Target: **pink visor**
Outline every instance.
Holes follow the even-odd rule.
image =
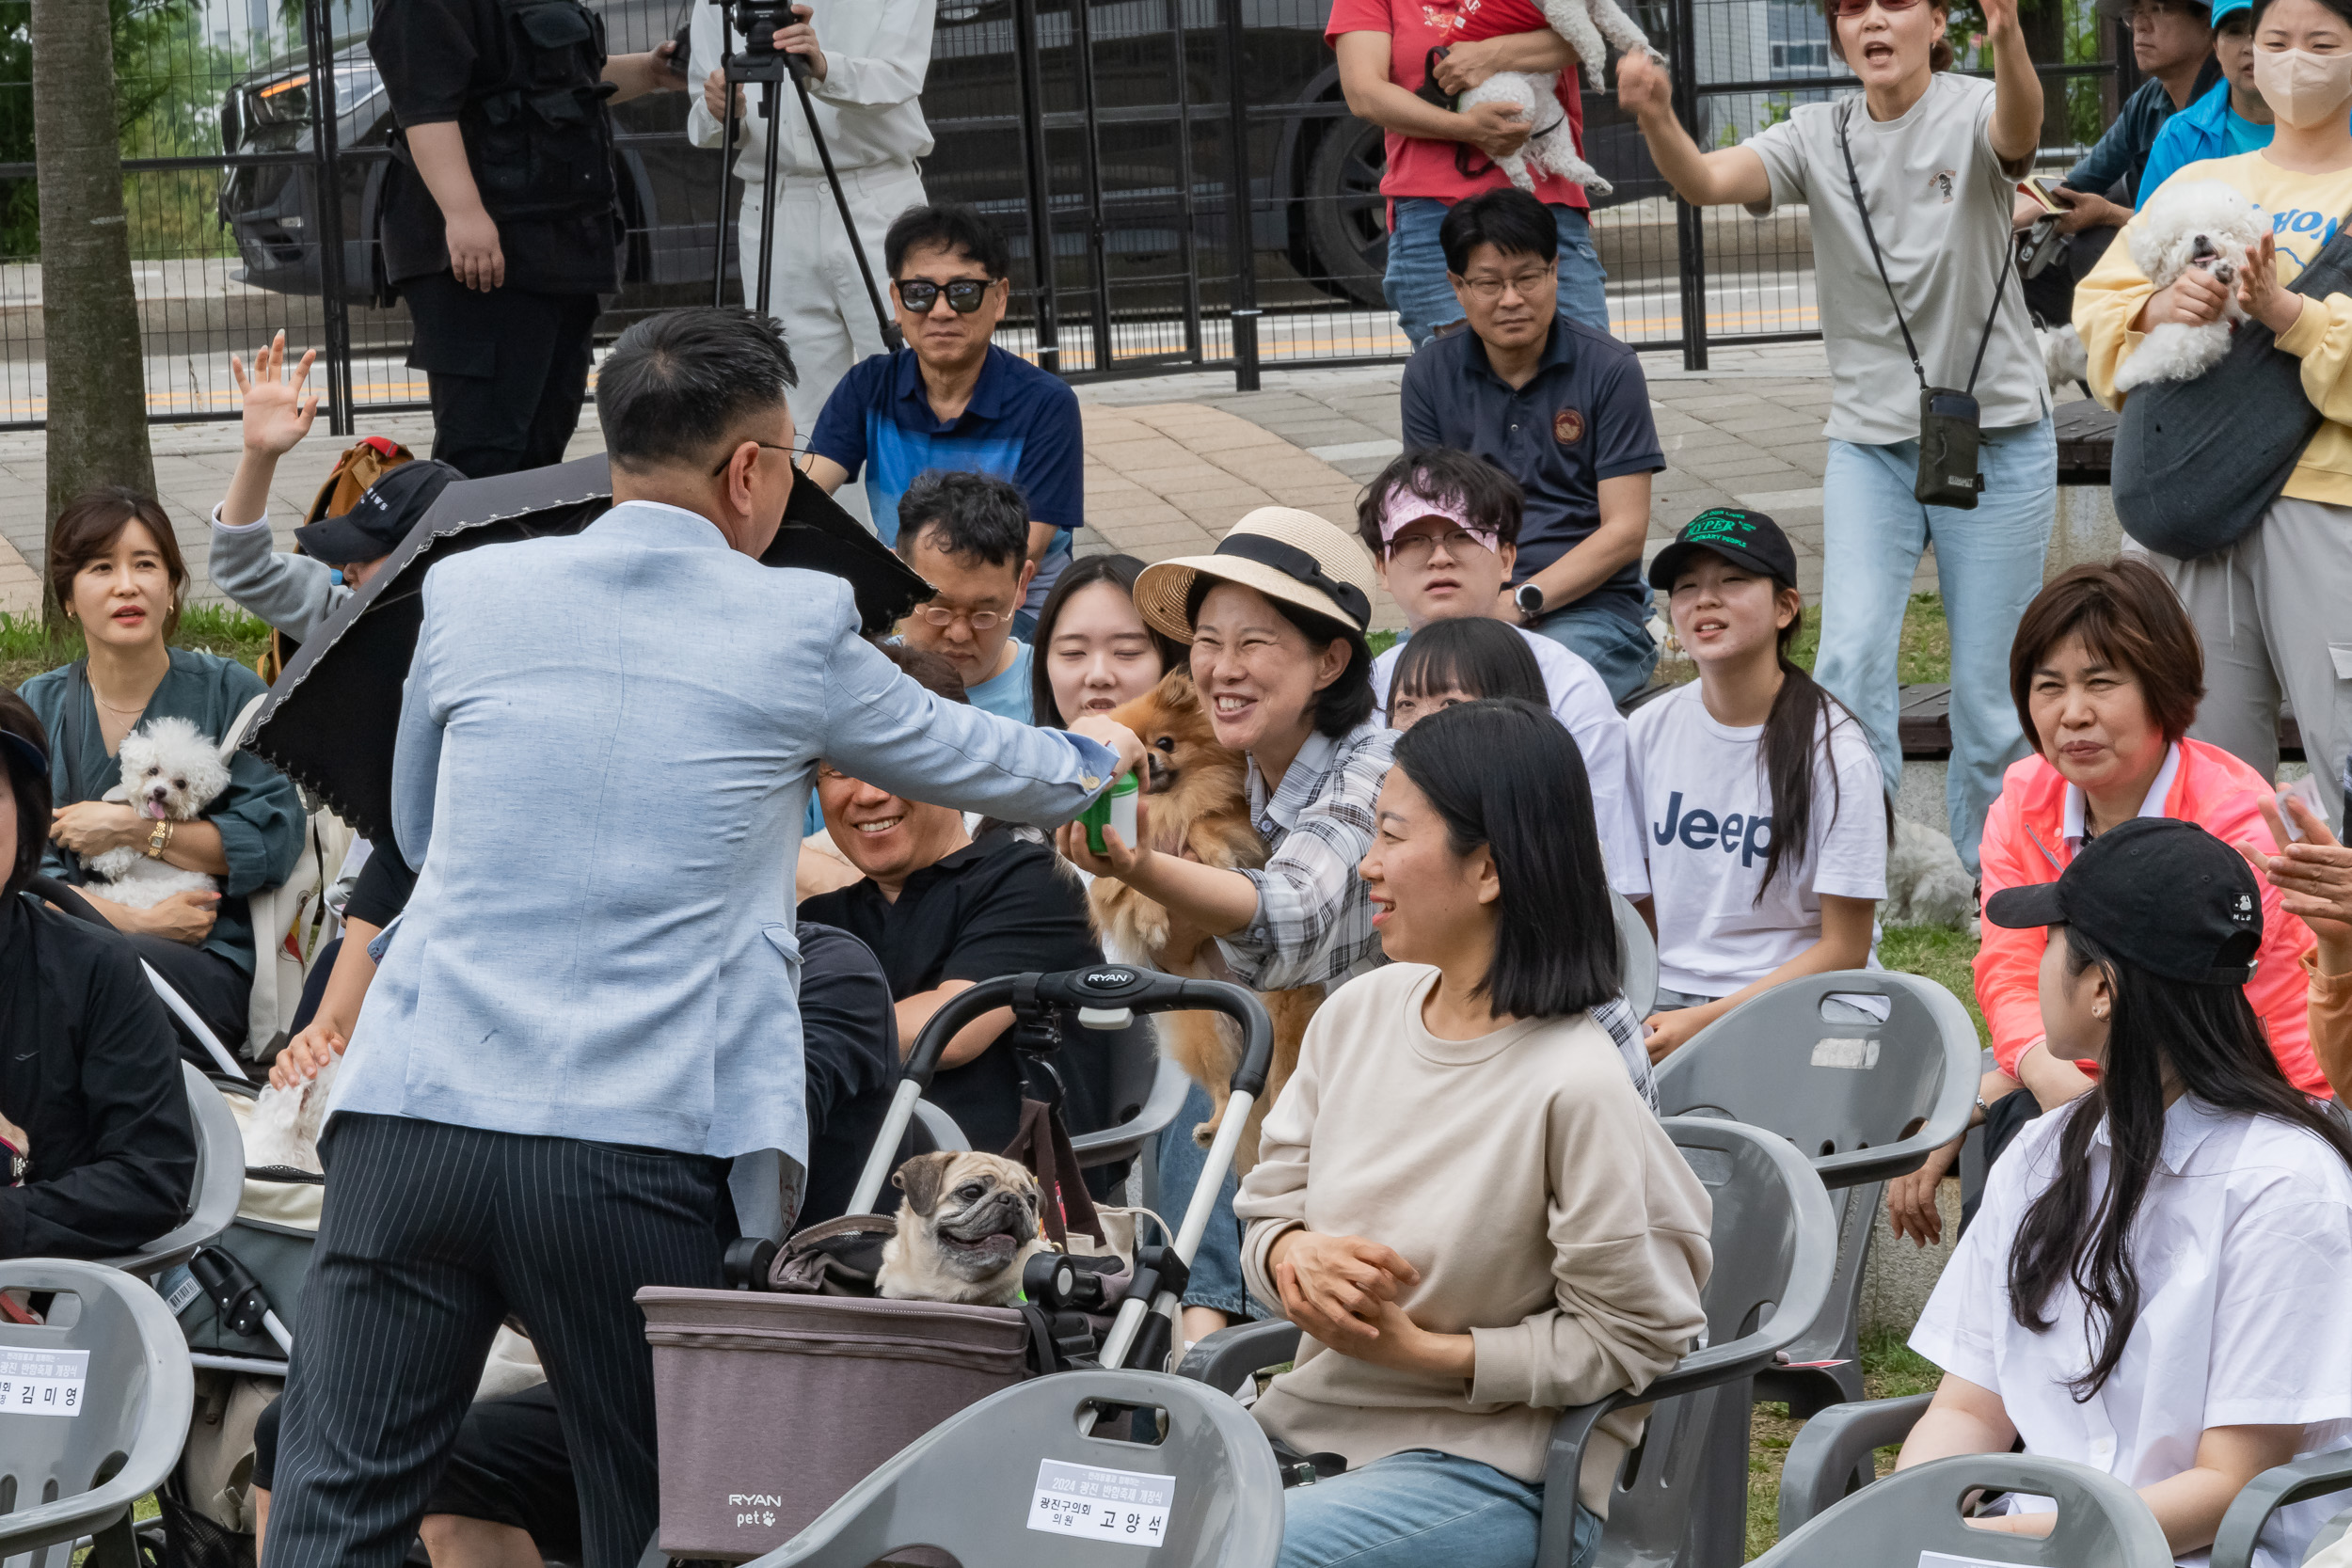
[[[1497,531],[1471,523],[1458,501],[1434,499],[1402,489],[1391,493],[1382,510],[1380,524],[1383,544],[1391,543],[1404,527],[1429,518],[1443,519],[1461,529],[1489,551],[1499,551],[1500,539]]]

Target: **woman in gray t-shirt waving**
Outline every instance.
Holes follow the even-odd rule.
[[[1972,872],[1984,816],[2023,741],[2007,689],[2009,645],[2025,607],[2039,590],[2056,500],[2056,460],[2045,373],[2010,262],[2014,189],[2038,143],[2044,100],[2016,22],[2016,0],[1983,0],[1993,82],[1954,75],[1941,0],[1826,0],[1834,49],[1865,85],[1862,94],[1797,106],[1789,118],[1734,148],[1704,153],[1674,118],[1667,77],[1650,59],[1629,55],[1619,70],[1620,103],[1636,115],[1658,168],[1692,204],[1740,204],[1758,214],[1789,202],[1808,205],[1820,314],[1834,382],[1823,486],[1825,578],[1818,679],[1867,726],[1885,778],[1899,777],[1897,657],[1913,573],[1931,540],[1951,637],[1951,761],[1946,800],[1952,838]],[[1970,394],[1979,407],[1980,491],[1947,486],[1961,505],[1921,501],[1921,393],[1931,388]]]

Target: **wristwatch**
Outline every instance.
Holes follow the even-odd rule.
[[[145,856],[151,859],[160,859],[172,835],[173,824],[169,818],[160,818],[156,822],[146,846]]]
[[[1546,598],[1544,591],[1537,583],[1531,580],[1520,585],[1514,596],[1514,604],[1526,621],[1532,623],[1544,613]]]

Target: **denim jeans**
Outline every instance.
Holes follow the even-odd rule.
[[[1286,1517],[1278,1568],[1531,1568],[1534,1562],[1545,1491],[1472,1459],[1413,1449],[1327,1480],[1284,1492]],[[1569,1568],[1585,1568],[1597,1555],[1603,1522],[1579,1502]]]
[[[1242,1227],[1232,1211],[1239,1180],[1229,1170],[1218,1192],[1216,1207],[1190,1269],[1189,1283],[1181,1305],[1216,1309],[1239,1322],[1269,1316],[1250,1300],[1244,1283],[1241,1265]],[[1204,1168],[1206,1152],[1193,1140],[1192,1130],[1213,1114],[1214,1104],[1207,1091],[1195,1083],[1175,1120],[1161,1133],[1158,1145],[1158,1212],[1178,1227]]]
[[[2009,654],[2023,610],[2040,591],[2057,499],[2054,428],[2048,417],[2035,424],[1984,431],[1979,459],[1985,487],[1974,511],[1922,505],[1913,496],[1918,452],[1916,440],[1878,446],[1830,440],[1823,483],[1825,581],[1817,676],[1867,727],[1890,793],[1900,780],[1897,664],[1903,619],[1917,562],[1931,540],[1951,646],[1950,756],[1946,797],[1950,834],[1964,864],[1975,873],[1983,822],[2007,768],[2026,751],[2009,687]]]
[[[1629,620],[1615,610],[1586,599],[1551,611],[1528,629],[1551,640],[1585,658],[1601,677],[1613,703],[1623,703],[1644,687],[1658,664],[1659,651],[1645,626]],[[1651,602],[1651,590],[1644,588],[1645,617]]]
[[[1384,289],[1387,304],[1396,312],[1412,346],[1417,349],[1437,328],[1464,319],[1449,279],[1438,231],[1451,205],[1433,198],[1402,198],[1394,201],[1394,226],[1390,237]],[[1558,234],[1557,298],[1560,310],[1597,331],[1610,331],[1602,268],[1591,240],[1589,221],[1583,210],[1554,205]]]

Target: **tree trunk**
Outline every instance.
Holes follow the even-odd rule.
[[[31,0],[31,49],[46,368],[47,512],[52,523],[63,503],[97,486],[120,483],[152,495],[155,480],[147,429],[140,321],[132,280],[120,161],[109,7],[101,0]],[[57,607],[44,587],[44,615],[58,626]],[[45,559],[32,563],[46,578]]]

